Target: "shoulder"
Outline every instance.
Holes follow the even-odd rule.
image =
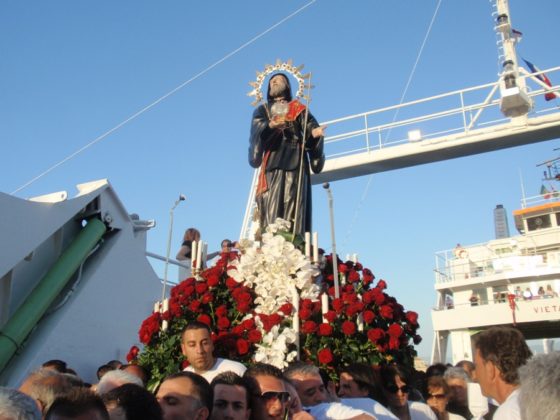
[[[467,420],[464,417],[457,414],[452,413],[448,413],[448,420]]]
[[[246,366],[241,363],[229,359],[217,358],[213,369],[218,369],[222,371],[226,371],[228,370],[232,371],[241,375],[245,372]]]
[[[437,420],[436,416],[430,407],[426,404],[419,402],[409,402],[408,404],[412,420]]]
[[[381,420],[390,419],[397,419],[390,411],[377,401],[370,398],[342,398],[341,401],[342,404],[349,406],[353,408],[362,410],[374,415],[377,419]]]
[[[323,403],[309,407],[305,407],[308,409],[310,414],[317,418],[329,420],[330,419],[341,419],[350,418],[362,414],[367,414],[364,410],[356,409],[340,403],[334,402],[332,403]]]
[[[494,414],[493,419],[498,420],[507,419],[516,420],[521,418],[518,398],[519,394],[519,389],[512,392],[504,402],[504,403],[500,405]]]

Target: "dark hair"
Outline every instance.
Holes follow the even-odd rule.
[[[44,362],[41,367],[48,368],[53,368],[57,371],[61,373],[66,373],[67,367],[67,363],[61,360],[55,359]]]
[[[114,370],[116,370],[120,368],[123,364],[121,361],[117,360],[112,360],[106,363],[106,364],[112,368]]]
[[[268,83],[267,94],[267,100],[269,103],[272,102],[274,98],[270,96],[270,81],[276,76],[281,76],[285,79],[286,83],[286,88],[283,93],[284,98],[289,102],[292,100],[291,85],[289,78],[283,73],[276,73],[272,75],[271,76]]]
[[[146,385],[150,379],[151,375],[149,371],[141,365],[137,364],[128,364],[121,366],[120,370],[126,371],[134,375],[135,374],[131,372],[127,369],[132,367],[138,369],[140,372],[140,378],[142,381],[144,385]]]
[[[234,372],[230,371],[226,371],[219,374],[212,380],[210,384],[214,391],[217,385],[239,386],[245,389],[246,395],[246,403],[248,408],[251,408],[251,385],[249,382],[248,378],[242,377]]]
[[[441,376],[433,376],[428,378],[422,390],[423,396],[427,401],[430,388],[442,388],[446,396],[449,396],[450,392],[450,389],[445,379]]]
[[[525,364],[532,355],[531,351],[527,345],[524,337],[520,331],[511,327],[493,327],[474,335],[474,346],[480,353],[480,355],[484,361],[493,363],[499,370],[504,381],[509,384],[519,384],[518,368]]]
[[[187,324],[187,325],[183,330],[181,334],[181,340],[183,340],[183,337],[186,332],[187,331],[191,330],[204,329],[211,335],[211,331],[210,327],[206,324],[202,322],[198,321],[192,321]]]
[[[88,413],[90,411],[95,411],[99,413],[104,420],[109,420],[109,415],[101,398],[88,389],[82,388],[75,388],[64,395],[57,398],[50,407],[45,415],[45,420],[50,420],[56,416],[75,417]]]
[[[207,407],[210,413],[212,408],[213,402],[213,392],[212,388],[206,379],[200,375],[193,372],[185,371],[175,373],[168,376],[162,381],[162,383],[169,380],[184,378],[189,379],[192,383],[199,400],[203,406]]]
[[[100,380],[104,374],[115,369],[106,364],[103,364],[105,365],[101,365],[97,370],[97,373],[96,373],[98,380]]]
[[[441,376],[443,376],[448,366],[442,363],[437,363],[428,367],[426,371],[426,377]]]
[[[117,407],[121,407],[125,413],[127,419],[142,420],[161,420],[163,415],[161,408],[157,400],[153,394],[138,385],[129,383],[115,388],[102,396],[103,402],[107,405],[114,403]]]
[[[408,372],[402,366],[396,365],[381,366],[380,372],[381,386],[385,387],[390,384],[394,384],[394,380],[397,375],[405,384],[410,385],[410,376]]]
[[[353,380],[358,386],[362,390],[367,390],[369,398],[375,399],[379,396],[376,391],[376,380],[374,371],[372,367],[364,363],[353,363],[349,365],[341,368],[339,374],[346,373],[351,376]]]
[[[260,387],[256,378],[259,376],[269,376],[277,378],[283,382],[284,378],[280,369],[272,365],[264,363],[256,363],[256,364],[249,366],[244,373],[243,377],[247,379],[250,388],[251,394],[256,395],[260,395]]]

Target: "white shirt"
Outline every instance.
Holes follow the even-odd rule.
[[[304,408],[304,409],[315,418],[319,420],[342,420],[349,419],[356,416],[364,414],[370,414],[365,411],[353,408],[338,402],[331,402],[333,403],[326,402],[328,403],[323,403],[313,406]]]
[[[519,420],[521,419],[519,403],[518,396],[519,398],[519,387],[512,392],[504,402],[500,405],[496,411],[493,416],[493,420]]]
[[[217,358],[215,363],[212,368],[207,371],[203,373],[199,373],[195,371],[192,365],[183,370],[199,374],[203,377],[210,383],[217,375],[223,372],[231,371],[241,376],[245,373],[246,367],[242,364],[238,362],[229,359]]]
[[[378,402],[370,398],[342,398],[340,402],[345,405],[349,406],[353,408],[362,410],[368,413],[373,415],[376,419],[381,420],[393,420],[398,418],[381,404]]]
[[[437,417],[430,407],[426,404],[418,402],[413,402],[409,401],[408,404],[411,420],[437,420]]]

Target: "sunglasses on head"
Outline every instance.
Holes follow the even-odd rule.
[[[271,401],[277,399],[282,403],[287,403],[290,399],[290,395],[288,392],[272,391],[268,391],[263,393],[258,397],[266,401]]]
[[[399,387],[395,384],[391,384],[387,386],[386,385],[386,390],[390,392],[391,393],[396,394],[399,390],[403,393],[407,393],[410,391],[410,387],[408,385],[404,385],[400,387]]]

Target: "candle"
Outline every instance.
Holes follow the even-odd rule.
[[[196,241],[192,241],[191,246],[191,268],[196,268],[194,264],[195,259],[196,261],[197,251],[197,243]]]
[[[311,236],[310,232],[305,232],[305,256],[308,258],[312,257],[311,256]]]
[[[299,325],[299,295],[295,286],[291,289],[292,299],[292,304],[294,308],[293,324],[293,328],[296,333],[299,333],[300,330]]]
[[[329,308],[328,296],[327,293],[323,293],[321,297],[321,302],[322,312],[323,318],[322,316],[323,322],[323,323],[327,323],[327,319],[325,318],[325,314],[328,312]]]
[[[168,299],[164,299],[162,307],[162,314],[169,310],[169,301]],[[162,331],[166,331],[168,328],[168,321],[166,320],[165,319],[162,323]]]
[[[363,332],[364,328],[363,318],[363,314],[361,313],[360,313],[357,318],[356,324],[357,322],[357,328],[359,332]]]
[[[318,234],[317,232],[313,232],[313,262],[317,263],[318,265],[319,261],[318,244]]]
[[[157,300],[154,304],[154,308],[153,312],[156,313],[154,312],[159,312],[160,310],[160,302],[158,301]]]
[[[202,261],[203,243],[202,241],[199,241],[197,248],[196,267],[199,271],[201,269],[202,265]]]

